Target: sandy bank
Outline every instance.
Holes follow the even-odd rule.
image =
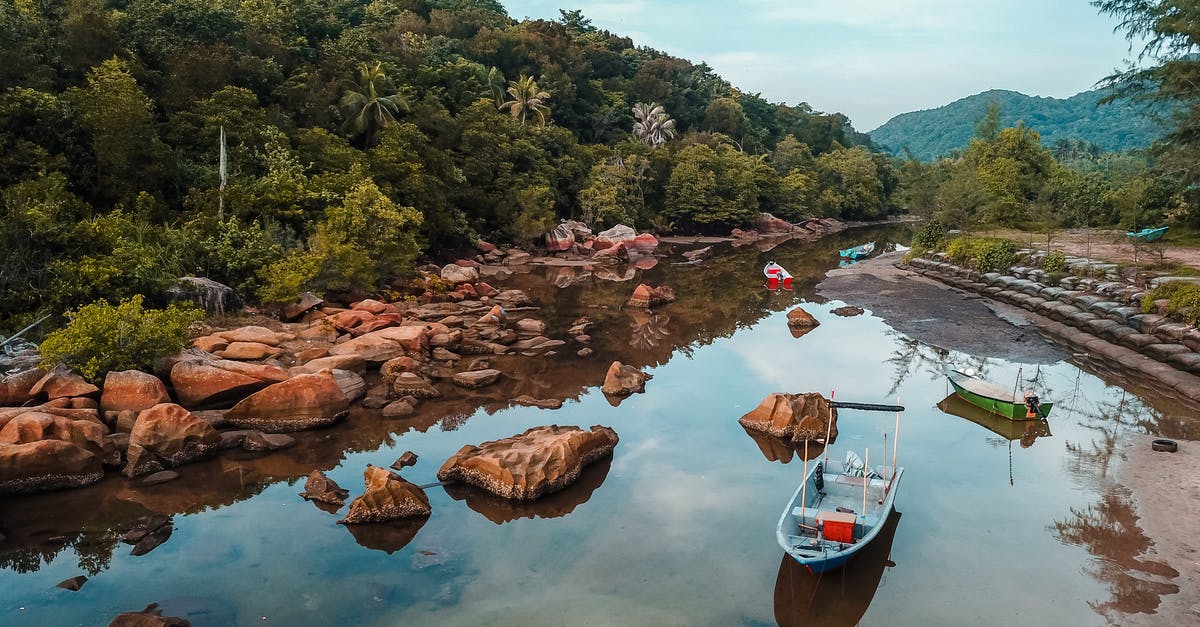
[[[1141,559],[1165,563],[1180,574],[1168,582],[1179,587],[1179,593],[1163,595],[1155,614],[1121,615],[1121,625],[1200,625],[1200,472],[1200,442],[1178,441],[1179,449],[1176,453],[1152,451],[1151,442],[1156,438],[1145,435],[1131,435],[1119,441],[1116,452],[1121,460],[1117,472],[1117,480],[1131,491],[1141,530],[1154,543]]]

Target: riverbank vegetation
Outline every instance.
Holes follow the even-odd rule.
[[[883,155],[840,114],[780,103],[737,89],[706,66],[637,45],[627,37],[594,28],[580,11],[562,11],[560,20],[513,21],[496,0],[305,0],[277,5],[239,0],[37,0],[0,4],[0,212],[0,326],[18,328],[41,312],[58,315],[104,298],[113,302],[143,294],[147,306],[163,306],[178,277],[198,274],[229,286],[245,301],[286,301],[307,290],[326,295],[404,288],[419,260],[444,258],[482,237],[499,245],[529,245],[562,219],[580,219],[597,230],[623,223],[643,230],[720,234],[754,225],[761,211],[794,222],[814,215],[866,221],[908,211],[957,229],[993,224],[1031,228],[1197,221],[1183,192],[1189,179],[1159,168],[1160,155],[1099,154],[1088,147],[1052,152],[1025,126],[1001,128],[997,109],[979,123],[975,138],[962,153],[931,163]]]

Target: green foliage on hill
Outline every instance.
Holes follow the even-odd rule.
[[[874,143],[898,156],[904,156],[906,150],[920,160],[929,161],[966,148],[975,131],[976,124],[987,115],[988,108],[994,102],[1000,109],[1000,126],[1009,127],[1022,123],[1039,134],[1044,145],[1055,150],[1057,158],[1066,159],[1070,150],[1078,151],[1082,142],[1084,150],[1119,152],[1148,147],[1167,130],[1153,115],[1164,110],[1160,106],[1146,112],[1144,105],[1128,99],[1119,99],[1107,104],[1098,104],[1108,91],[1096,90],[1084,92],[1066,99],[1029,96],[1009,90],[991,90],[963,98],[939,108],[900,114],[868,134]]]
[[[563,11],[561,20],[514,21],[495,0],[299,0],[277,3],[236,0],[30,0],[0,5],[0,214],[0,325],[17,326],[37,309],[58,313],[96,300],[144,295],[148,304],[163,304],[164,289],[185,273],[209,276],[233,287],[244,297],[285,298],[302,290],[332,293],[377,289],[410,272],[418,256],[461,247],[483,235],[498,244],[528,244],[562,219],[588,216],[604,227],[624,220],[635,227],[719,231],[751,226],[763,210],[796,220],[806,216],[877,217],[894,208],[889,198],[897,179],[890,162],[855,146],[870,145],[843,115],[769,101],[737,89],[704,65],[634,45],[629,38],[597,29],[578,11]],[[217,152],[223,128],[227,148],[224,172]]]

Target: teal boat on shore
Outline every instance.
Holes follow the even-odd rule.
[[[1169,227],[1168,226],[1153,228],[1148,228],[1135,232],[1127,232],[1126,235],[1133,239],[1144,242],[1152,242],[1161,239],[1165,234]]]
[[[971,404],[994,414],[1013,420],[1021,420],[1044,419],[1051,410],[1053,403],[1043,403],[1032,392],[1020,390],[1016,388],[1008,389],[974,376],[973,374],[957,370],[947,366],[944,371],[956,393]]]

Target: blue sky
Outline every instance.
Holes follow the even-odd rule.
[[[1032,95],[1065,98],[1088,89],[1132,55],[1123,36],[1114,33],[1115,19],[1101,15],[1085,0],[501,0],[512,18],[559,18],[558,8],[581,9],[595,26],[633,38],[635,45],[648,46],[697,62],[704,61],[735,86],[775,102],[807,102],[816,110],[848,114],[857,130],[869,132],[896,114],[935,107],[987,89],[1009,89]]]

